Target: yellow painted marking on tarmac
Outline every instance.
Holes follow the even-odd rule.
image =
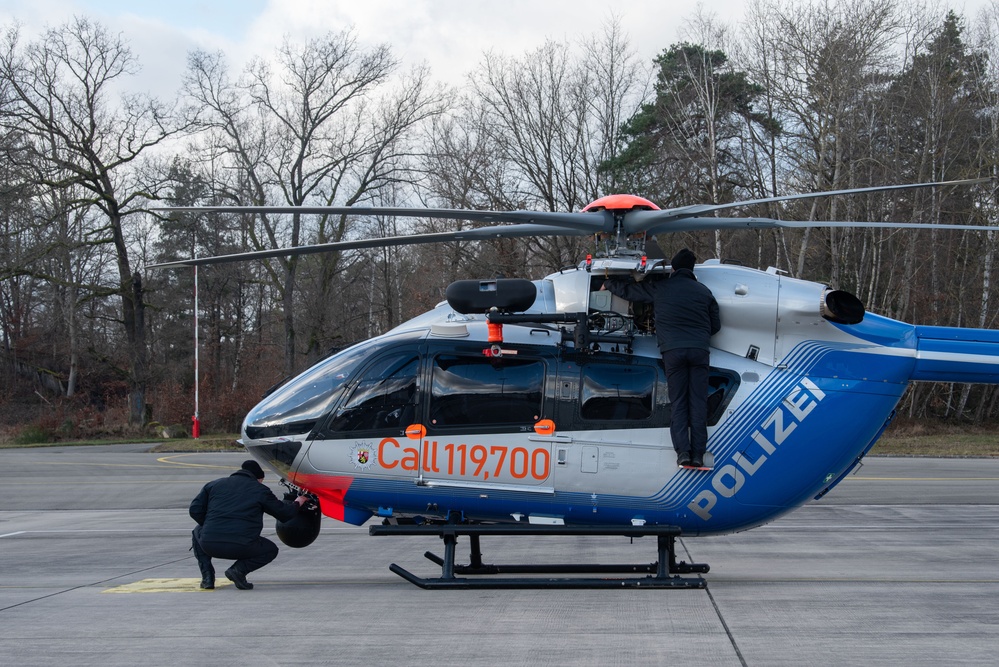
[[[75,461],[46,461],[45,466],[56,466],[60,465],[69,466],[89,466],[102,467],[125,468],[157,468],[160,467],[153,464],[131,464],[109,463],[101,463],[90,461],[83,462]]]
[[[177,458],[197,455],[200,453],[185,453],[183,454],[175,454],[171,456],[165,456],[157,459],[157,462],[167,464],[188,467],[208,468],[234,470],[238,470],[238,467],[207,464],[190,463],[181,461],[171,460]]]
[[[44,465],[85,466],[123,468],[161,468],[161,466],[153,464],[134,464],[104,463],[89,461],[84,462],[72,461],[47,461]],[[188,453],[158,458],[156,463],[181,466],[228,470],[232,471],[240,469],[238,467],[230,466],[207,464],[199,464],[175,461],[169,460],[181,456],[188,456],[197,455],[197,453]]]
[[[107,589],[102,593],[157,593],[182,592],[186,593],[195,592],[211,592],[200,587],[201,578],[149,578]],[[216,589],[232,585],[228,580],[216,580]]]

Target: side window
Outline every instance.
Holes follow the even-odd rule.
[[[405,428],[417,419],[417,383],[419,368],[419,358],[414,353],[403,356],[396,355],[385,357],[363,371],[357,385],[342,407],[331,420],[325,431],[338,433],[374,430],[386,430],[394,432]]]
[[[433,365],[429,417],[431,427],[477,425],[532,425],[541,418],[544,393],[545,366],[543,361],[518,358],[495,360],[479,356],[440,355],[436,358]]]
[[[735,372],[723,369],[712,368],[710,373],[708,394],[707,423],[710,427],[717,424],[740,384],[740,376]]]
[[[639,421],[648,419],[653,415],[654,393],[657,377],[655,369],[647,366],[624,366],[604,364],[588,364],[582,367],[580,391],[580,411],[583,420],[619,421]]]

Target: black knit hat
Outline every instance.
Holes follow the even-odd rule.
[[[672,270],[685,269],[693,270],[696,262],[696,258],[693,252],[686,248],[683,248],[675,254],[671,261]]]
[[[240,469],[251,472],[259,480],[265,477],[264,471],[256,461],[251,459],[243,462]]]

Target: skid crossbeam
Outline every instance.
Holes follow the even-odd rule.
[[[681,531],[677,526],[602,526],[524,525],[426,524],[422,525],[386,525],[370,526],[369,533],[374,536],[403,536],[434,535],[440,537],[445,545],[443,558],[427,551],[424,556],[441,567],[441,576],[437,578],[422,578],[393,563],[389,569],[413,584],[425,589],[488,588],[706,588],[706,582],[701,576],[681,578],[680,574],[698,574],[710,571],[707,564],[676,562],[675,541]],[[655,536],[657,540],[658,561],[647,564],[594,564],[574,563],[552,564],[483,564],[480,537],[485,536],[615,536],[632,537]],[[590,577],[496,576],[503,575],[587,574],[648,573],[645,577]],[[462,534],[469,537],[470,550],[469,565],[456,564],[455,555],[458,539]],[[477,575],[493,575],[485,578]]]

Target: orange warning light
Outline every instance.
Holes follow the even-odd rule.
[[[503,328],[502,324],[498,323],[488,322],[487,326],[488,330],[488,342],[493,343],[503,343],[503,334],[502,332]]]

